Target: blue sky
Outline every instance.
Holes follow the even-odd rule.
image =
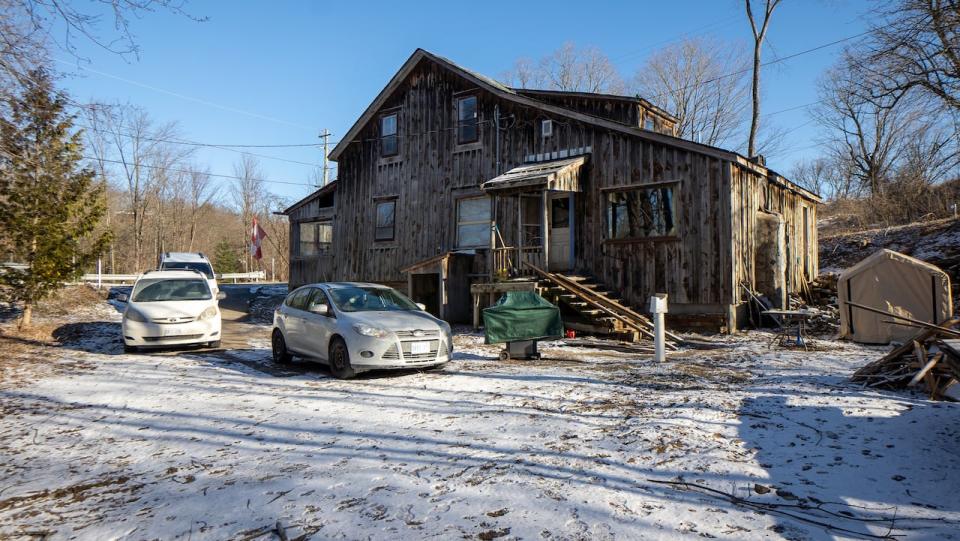
[[[540,58],[570,41],[579,46],[595,45],[605,52],[626,76],[634,74],[651,51],[685,36],[711,35],[748,45],[752,37],[740,0],[691,0],[611,2],[371,2],[210,2],[193,0],[187,11],[209,19],[201,23],[169,13],[153,13],[132,22],[140,50],[139,58],[123,58],[83,43],[78,52],[89,61],[80,65],[66,53],[57,53],[58,67],[73,73],[61,82],[77,100],[126,101],[144,107],[157,122],[177,121],[184,138],[216,144],[296,144],[316,142],[319,132],[326,127],[337,141],[417,46],[445,56],[473,70],[496,77],[511,67],[518,56]],[[773,16],[765,62],[865,31],[867,2],[836,0],[785,0]],[[832,46],[764,69],[762,111],[774,112],[816,101],[816,80],[836,59],[842,46]],[[767,164],[785,173],[796,160],[816,155],[817,131],[803,108],[776,114],[773,120],[788,130],[786,152]],[[266,178],[281,182],[270,184],[270,190],[292,201],[308,194],[311,166],[261,158]],[[209,164],[212,172],[230,175],[239,153],[206,148],[196,155],[197,162]],[[315,148],[257,149],[258,154],[307,163],[320,163],[321,153]]]

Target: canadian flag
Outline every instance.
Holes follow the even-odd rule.
[[[267,237],[267,233],[260,226],[256,217],[254,216],[251,233],[251,255],[258,260],[262,259],[261,244],[262,240]]]

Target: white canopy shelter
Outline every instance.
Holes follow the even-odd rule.
[[[952,316],[952,303],[950,277],[936,266],[891,250],[882,249],[842,273],[838,282],[838,297],[840,313],[840,335],[862,343],[886,343],[905,340],[917,333],[919,329],[893,317],[870,312],[851,306],[850,302],[867,306],[913,319],[933,323],[941,323]]]

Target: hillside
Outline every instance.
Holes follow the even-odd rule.
[[[950,276],[953,287],[953,298],[954,306],[960,306],[960,289],[957,285],[960,281],[960,218],[949,218],[890,227],[874,228],[855,231],[848,230],[834,233],[829,232],[832,225],[828,220],[821,226],[819,255],[821,274],[838,274],[878,250],[885,248],[903,253],[937,266],[947,272]],[[830,280],[820,280],[824,283],[830,283]],[[835,278],[832,282],[835,289]]]

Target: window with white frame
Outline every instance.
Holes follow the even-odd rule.
[[[303,222],[299,224],[299,255],[304,257],[320,255],[329,252],[332,244],[332,223],[329,221],[316,221],[312,222]]]
[[[482,196],[461,199],[457,201],[457,234],[456,245],[457,249],[488,247],[490,242],[490,197]]]

